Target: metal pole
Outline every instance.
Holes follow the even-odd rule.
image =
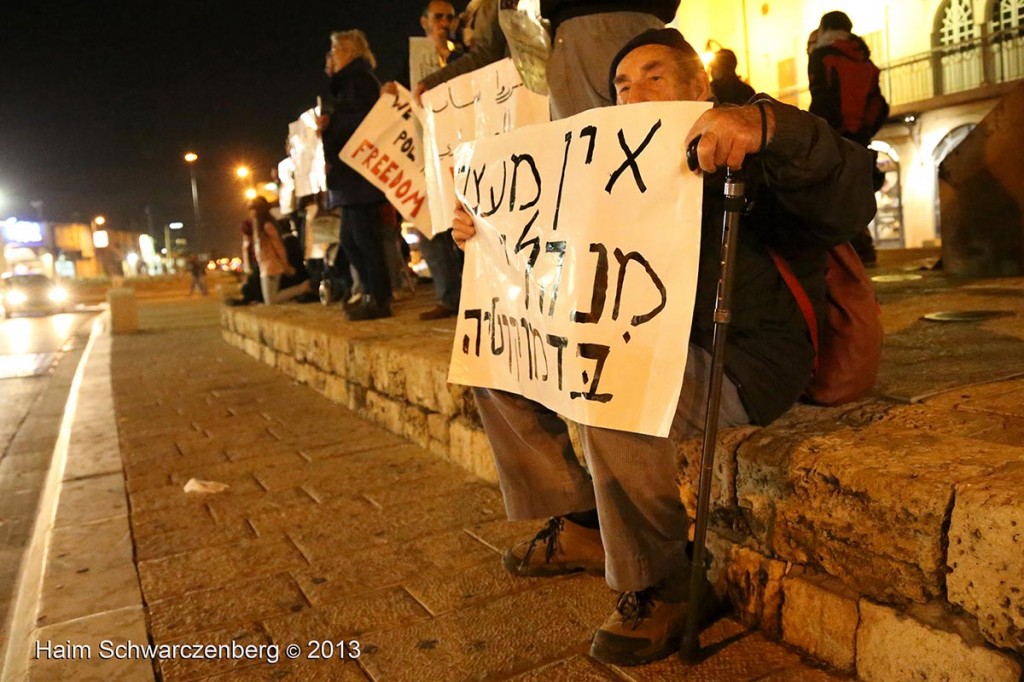
[[[200,250],[202,230],[202,225],[200,215],[198,196],[197,182],[194,163],[189,163],[194,214],[194,218],[196,227],[196,250]]]
[[[700,653],[699,630],[705,573],[705,546],[718,426],[718,418],[724,369],[725,345],[728,327],[731,317],[731,303],[736,245],[740,219],[745,205],[744,193],[745,186],[739,171],[728,170],[726,176],[721,261],[714,320],[712,357],[703,440],[689,592],[689,600],[685,630],[680,650],[680,658],[687,663],[697,663]]]
[[[165,247],[164,274],[168,274],[171,268],[171,264],[173,263],[172,256],[172,249],[170,239],[171,232],[168,224],[164,224],[164,245]]]

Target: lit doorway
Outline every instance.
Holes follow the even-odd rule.
[[[969,134],[977,125],[972,123],[958,126],[950,130],[935,147],[932,153],[935,171],[934,212],[935,218],[934,222],[935,228],[934,237],[938,239],[941,235],[941,217],[938,178],[938,170],[941,163]]]
[[[905,241],[903,223],[902,192],[899,155],[893,147],[884,141],[876,140],[868,146],[877,153],[876,166],[879,173],[883,174],[884,181],[880,189],[875,192],[876,206],[876,215],[868,226],[877,248],[897,249],[905,247]]]

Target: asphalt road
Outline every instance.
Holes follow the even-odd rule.
[[[55,315],[16,317],[0,321],[0,641],[7,627],[8,613],[22,556],[30,538],[40,496],[60,426],[61,417],[76,367],[87,340],[95,310],[80,309],[74,312]]]

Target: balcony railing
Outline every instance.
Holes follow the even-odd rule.
[[[880,86],[891,107],[903,104],[966,91],[984,86],[1010,82],[1024,78],[1024,28],[996,32],[950,47],[938,47],[926,52],[891,61],[882,67]],[[798,86],[777,93],[780,100],[805,108],[809,106],[810,98],[807,86]]]

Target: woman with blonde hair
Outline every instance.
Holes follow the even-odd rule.
[[[382,222],[387,213],[384,194],[339,159],[339,153],[379,98],[380,84],[374,73],[376,61],[365,35],[360,29],[332,32],[328,62],[333,110],[320,121],[326,162],[329,208],[341,207],[340,243],[345,255],[358,274],[364,288],[364,295],[359,304],[345,310],[350,320],[366,320],[391,316],[392,289],[386,262]]]

